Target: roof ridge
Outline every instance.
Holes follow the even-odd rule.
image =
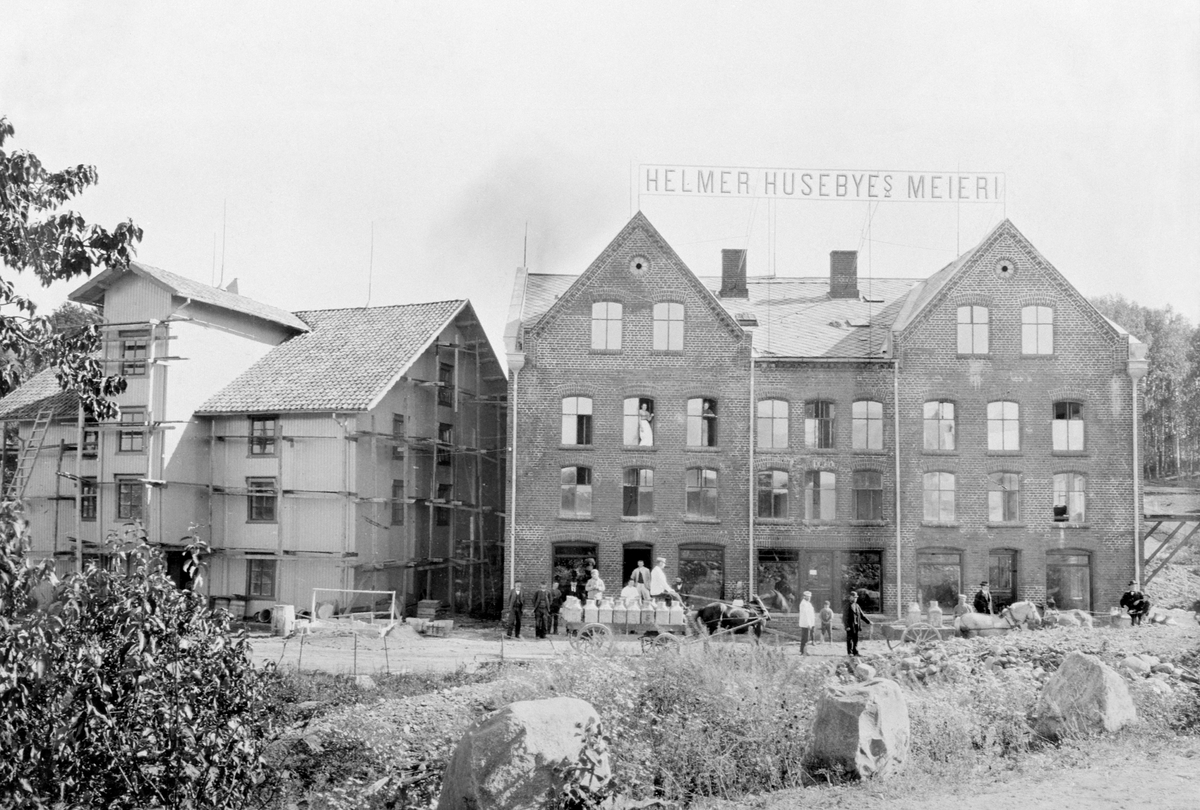
[[[377,306],[357,307],[337,307],[295,310],[292,314],[305,313],[334,312],[376,310],[383,310],[400,308],[430,306],[448,304],[457,306],[470,301],[466,297],[457,299],[445,299],[436,301],[393,304],[389,304]]]

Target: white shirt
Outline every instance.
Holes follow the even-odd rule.
[[[815,618],[814,609],[810,601],[806,599],[802,599],[798,607],[798,626],[804,628],[811,628],[815,626]]]
[[[620,591],[620,598],[625,599],[640,599],[640,594],[636,585],[627,585]]]
[[[658,596],[664,593],[674,593],[674,591],[669,587],[665,572],[661,566],[656,565],[651,571],[650,580],[650,592],[651,596]]]

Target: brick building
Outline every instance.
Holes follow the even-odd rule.
[[[1144,347],[1095,311],[1007,220],[975,247],[927,279],[860,279],[854,251],[832,251],[829,275],[815,279],[748,277],[745,250],[722,250],[722,277],[697,278],[640,212],[581,275],[517,274],[507,335],[515,454],[509,479],[511,531],[508,580],[541,581],[594,557],[610,589],[619,587],[638,560],[662,556],[689,593],[726,599],[774,589],[791,598],[805,589],[838,607],[852,589],[872,613],[897,614],[908,601],[936,599],[948,607],[987,578],[1002,602],[1055,596],[1060,606],[1098,610],[1114,604],[1136,567],[1135,382],[1144,372]]]

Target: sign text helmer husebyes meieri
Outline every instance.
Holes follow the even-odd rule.
[[[833,170],[644,164],[639,166],[638,179],[639,193],[645,195],[685,195],[720,197],[753,197],[859,201],[888,200],[918,202],[996,203],[1004,201],[1005,183],[1004,173],[887,171],[883,170]]]

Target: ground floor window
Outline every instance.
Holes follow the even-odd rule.
[[[681,593],[694,596],[713,599],[723,599],[724,591],[724,548],[717,546],[682,547],[679,551],[679,577],[682,581]]]
[[[567,583],[570,579],[571,571],[581,573],[585,570],[588,559],[594,564],[597,558],[597,545],[593,543],[565,543],[553,546],[552,569],[552,577],[558,577],[561,583]],[[612,588],[603,571],[600,578],[605,579],[606,587]]]
[[[958,594],[962,592],[962,553],[955,550],[939,549],[935,550],[917,550],[917,583],[922,605],[927,606],[932,601],[937,601],[943,610],[953,610],[958,601]]]
[[[1050,551],[1046,557],[1046,584],[1047,598],[1053,598],[1059,610],[1077,609],[1091,611],[1091,558],[1089,553],[1078,551]]]
[[[832,609],[839,613],[851,592],[857,592],[863,610],[870,613],[882,612],[882,550],[839,551],[824,549],[760,548],[757,554],[756,580],[759,594],[778,592],[789,602],[789,611],[793,613],[803,591],[812,593],[812,604],[818,612],[828,600]]]
[[[277,559],[247,559],[247,598],[256,599],[274,599],[276,592],[277,568]]]
[[[1002,609],[1017,600],[1016,562],[1017,552],[1009,550],[1000,549],[989,551],[989,588],[993,598],[993,605],[996,610]]]

